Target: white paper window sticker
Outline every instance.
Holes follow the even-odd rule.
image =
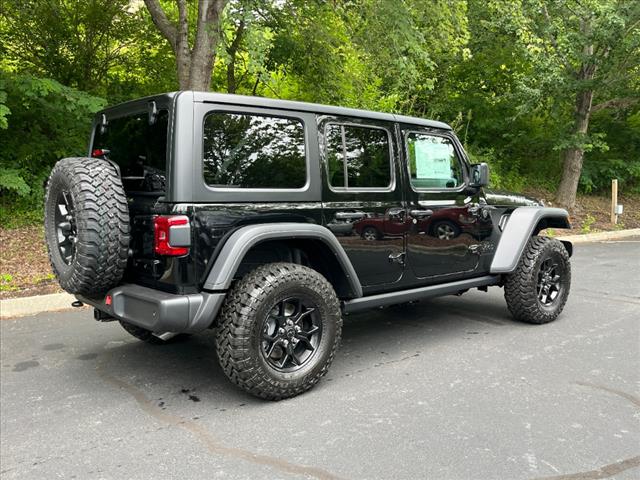
[[[438,179],[447,180],[451,179],[450,145],[442,143],[434,143],[429,140],[417,140],[415,143],[416,179]]]

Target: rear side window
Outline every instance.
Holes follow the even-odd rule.
[[[385,129],[348,124],[328,124],[325,129],[325,149],[329,179],[329,184],[335,189],[385,189],[390,187],[392,182],[390,142],[388,133]]]
[[[160,110],[153,125],[149,125],[149,117],[147,112],[111,119],[103,132],[99,126],[96,130],[92,147],[93,155],[104,156],[118,164],[126,191],[127,190],[154,191],[163,191],[165,187],[168,116],[168,110]],[[99,154],[96,150],[103,150]]]
[[[214,112],[206,116],[204,122],[203,164],[204,180],[207,185],[220,188],[300,189],[305,186],[307,180],[304,125],[300,120],[296,119],[264,115]]]
[[[428,188],[443,189],[460,187],[464,182],[463,171],[451,140],[445,137],[416,132],[412,132],[407,135],[407,147],[409,159],[410,180],[413,187],[417,189]]]

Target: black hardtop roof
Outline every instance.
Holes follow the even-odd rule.
[[[251,106],[310,112],[329,115],[346,116],[400,122],[441,129],[451,130],[450,126],[443,122],[387,113],[356,109],[320,104],[260,97],[238,95],[208,92],[193,92],[194,97],[194,101]]]
[[[210,92],[190,91],[176,91],[138,99],[127,102],[104,109],[103,111],[117,110],[121,111],[140,103],[150,101],[161,97],[172,99],[190,94],[195,102],[231,105],[237,105],[309,112],[328,115],[347,116],[377,120],[405,123],[414,125],[446,130],[451,130],[450,126],[444,122],[388,113],[303,102],[260,97]]]

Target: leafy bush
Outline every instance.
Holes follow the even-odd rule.
[[[43,185],[52,167],[58,159],[68,156],[85,155],[93,114],[105,105],[105,100],[62,85],[54,80],[38,78],[28,75],[20,75],[0,70],[0,167],[0,220],[4,226],[15,226],[41,218],[43,194]]]
[[[490,173],[490,187],[496,189],[516,191],[521,191],[525,184],[525,180],[519,171],[519,163],[512,159],[499,159],[493,148],[485,148],[485,149],[469,146],[467,152],[472,163],[479,163],[484,162],[489,165]]]

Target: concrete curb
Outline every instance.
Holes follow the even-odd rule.
[[[636,236],[640,236],[640,227],[635,229],[631,229],[615,231],[599,232],[595,233],[561,236],[557,237],[557,239],[570,241],[573,243],[585,243],[602,241],[615,240]]]
[[[56,311],[70,309],[75,297],[67,293],[52,294],[19,298],[0,300],[0,320],[16,317],[39,314],[39,313]],[[583,243],[614,240],[636,236],[640,236],[640,228],[633,229],[577,235],[561,236],[557,237],[558,239],[571,241],[573,243]]]
[[[57,311],[72,308],[71,303],[75,301],[75,297],[67,293],[56,293],[52,294],[34,296],[0,300],[0,320],[4,320],[9,318],[23,316],[32,315],[44,312]]]

